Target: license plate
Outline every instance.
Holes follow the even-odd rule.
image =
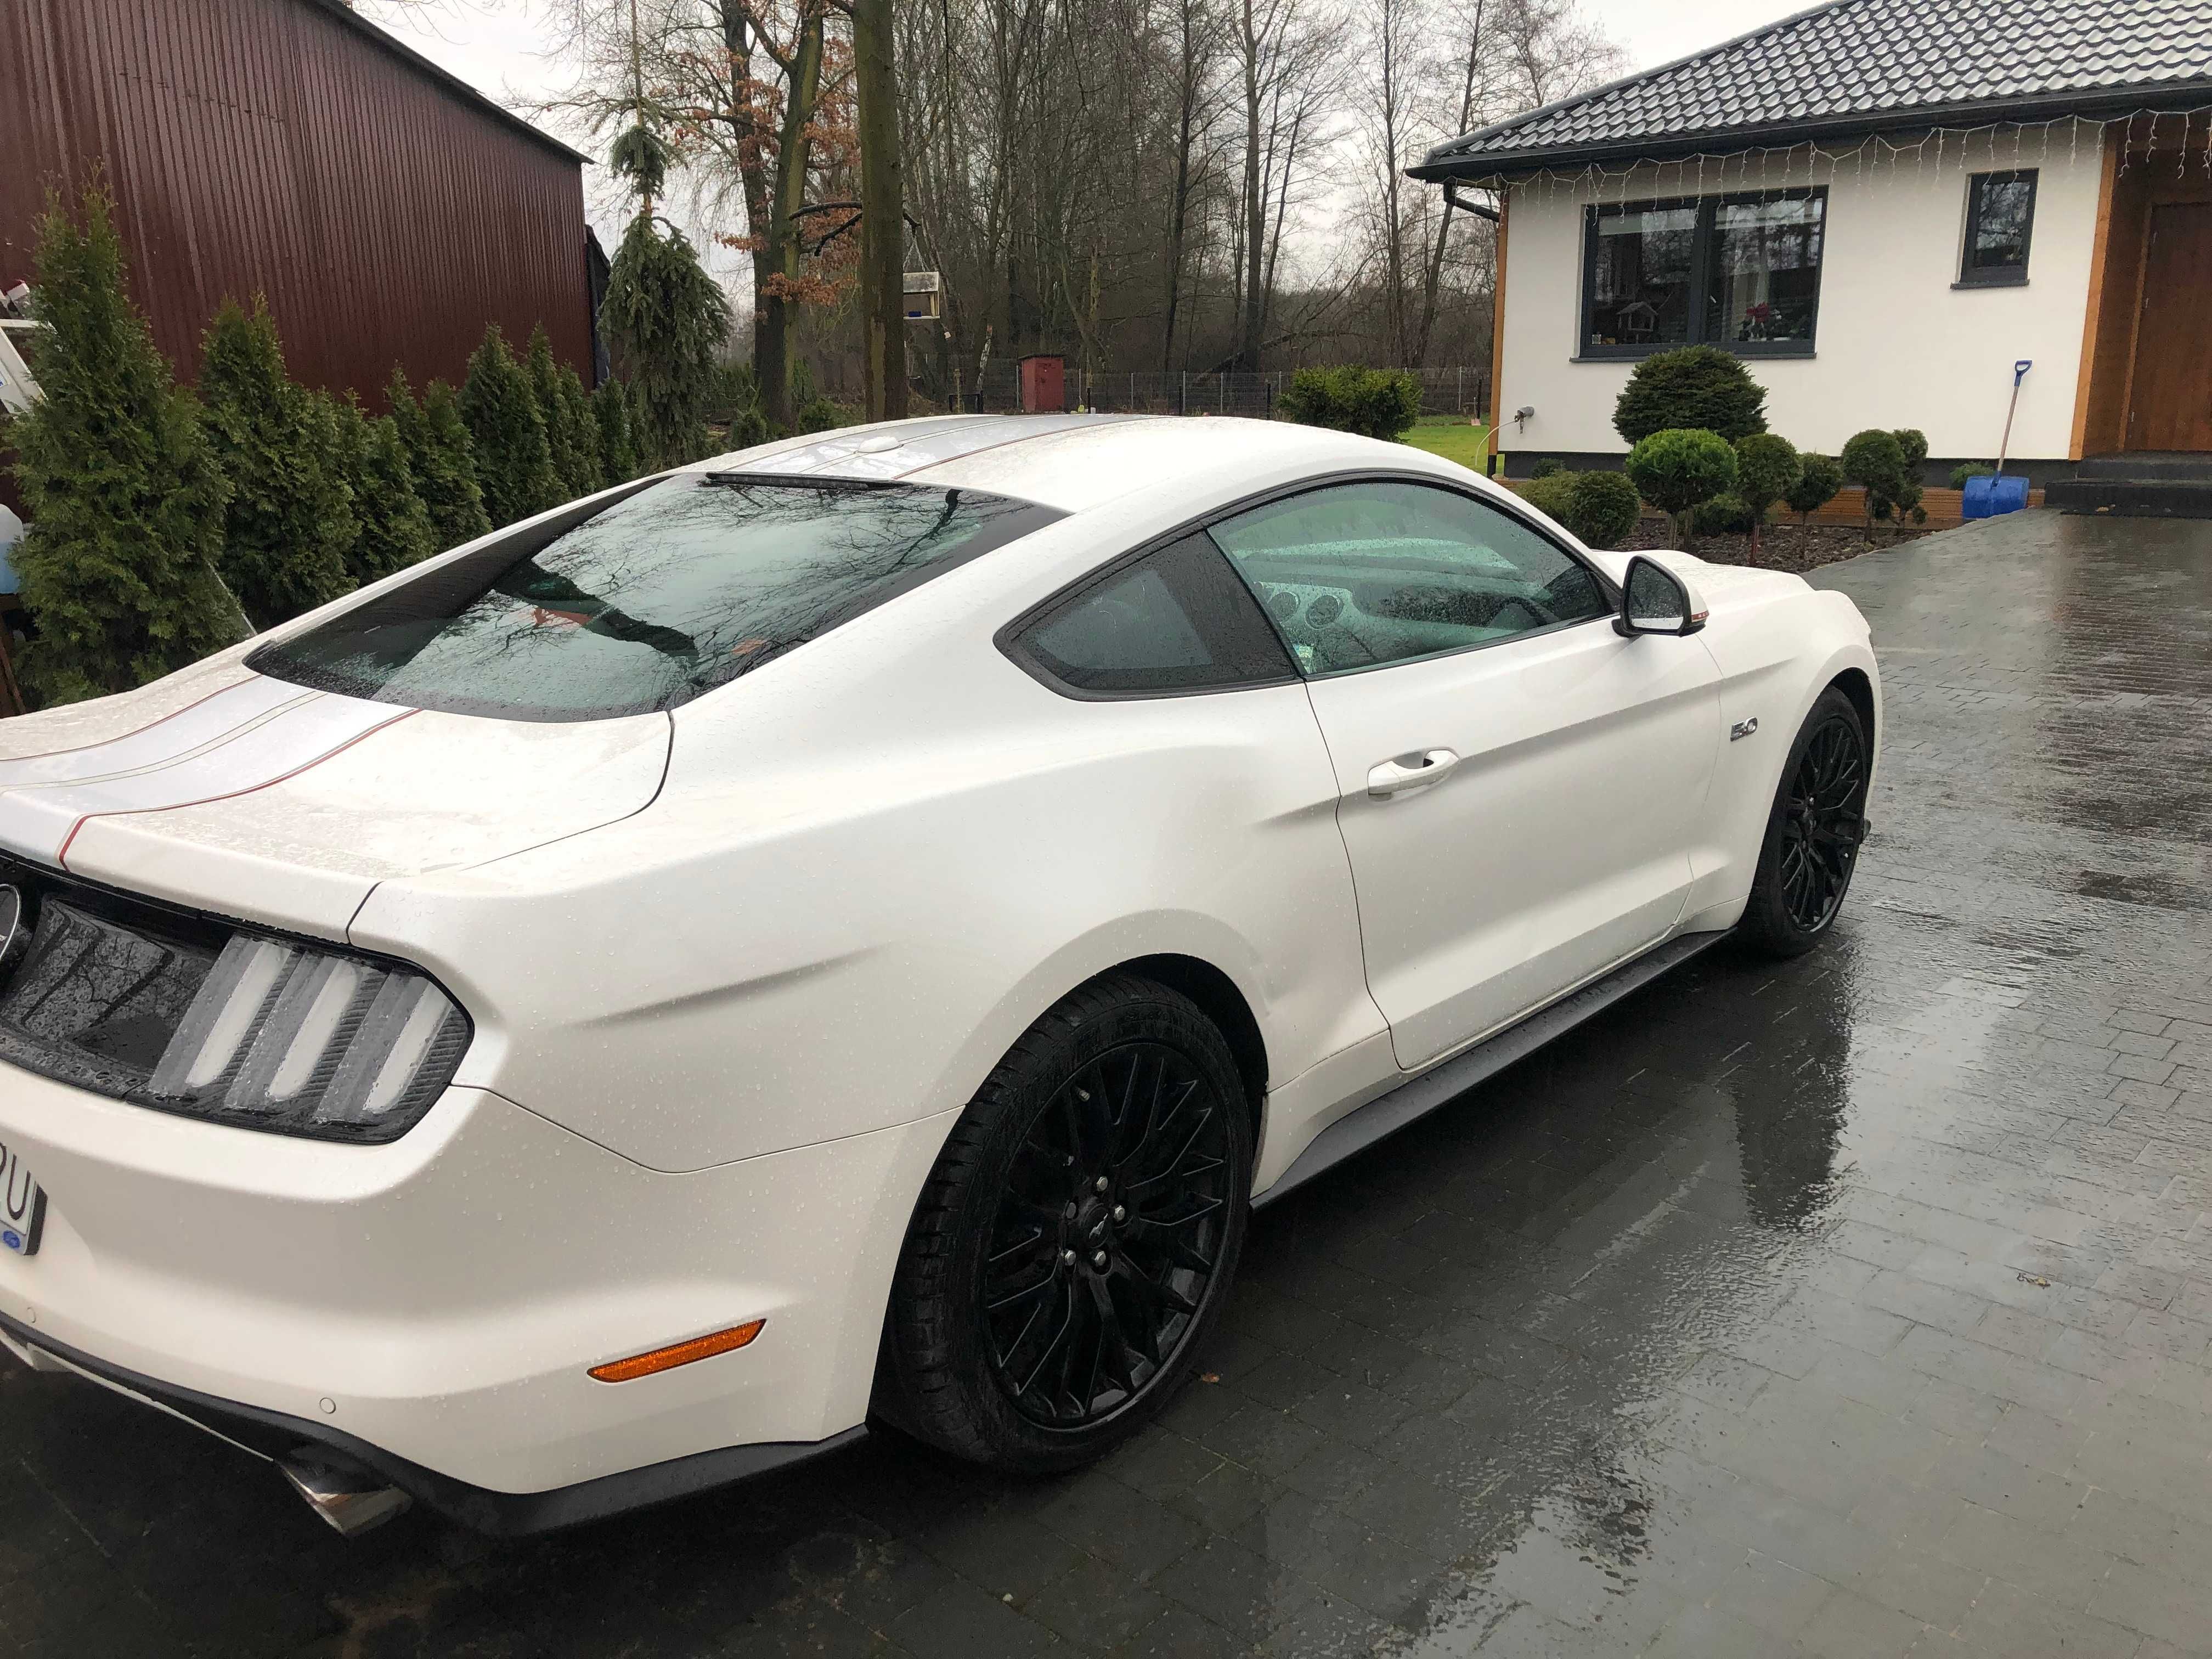
[[[0,1143],[0,1247],[24,1257],[36,1254],[42,1230],[46,1204],[45,1194],[14,1150]]]

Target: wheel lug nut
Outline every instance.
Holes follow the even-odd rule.
[[[1063,1265],[1069,1266],[1074,1265],[1077,1260],[1076,1252],[1073,1249],[1065,1249],[1061,1252],[1060,1260]]]
[[[1111,1213],[1113,1220],[1117,1223],[1123,1221],[1127,1218],[1127,1212],[1124,1206],[1116,1205]]]
[[[1103,1269],[1108,1265],[1109,1256],[1105,1250],[1100,1249],[1092,1257],[1093,1267]]]
[[[1094,1186],[1095,1190],[1103,1194],[1108,1189],[1109,1183],[1107,1177],[1101,1176],[1095,1180]]]

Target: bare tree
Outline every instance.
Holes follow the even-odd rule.
[[[595,137],[629,119],[634,107],[632,63],[641,63],[644,102],[655,125],[669,136],[708,212],[724,216],[735,205],[743,228],[721,234],[724,244],[751,256],[755,366],[768,418],[787,428],[794,417],[793,309],[835,297],[827,252],[857,215],[848,211],[819,227],[806,223],[810,185],[817,169],[845,159],[836,145],[849,146],[843,78],[825,79],[828,0],[544,0],[556,27],[555,53],[580,72],[574,89],[533,105],[539,113],[574,121]]]

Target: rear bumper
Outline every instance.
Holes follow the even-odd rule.
[[[454,1519],[495,1531],[558,1525],[772,1468],[843,1436],[866,1419],[891,1273],[912,1205],[950,1122],[934,1120],[679,1176],[650,1171],[493,1094],[455,1089],[410,1133],[384,1147],[345,1146],[221,1127],[134,1108],[0,1066],[0,1131],[47,1192],[46,1236],[32,1259],[0,1253],[0,1327],[18,1340],[269,1456],[316,1443],[345,1454]],[[588,1368],[758,1317],[766,1327],[750,1346],[623,1383],[592,1380]]]
[[[855,1443],[868,1432],[863,1425],[817,1442],[738,1445],[713,1449],[544,1492],[514,1494],[472,1486],[319,1423],[206,1395],[132,1372],[52,1340],[0,1313],[0,1342],[36,1370],[66,1370],[185,1421],[251,1455],[271,1462],[309,1447],[322,1448],[375,1474],[421,1504],[459,1525],[492,1535],[519,1536],[574,1525],[799,1465]]]

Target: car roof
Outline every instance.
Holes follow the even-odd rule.
[[[1316,470],[1382,466],[1469,477],[1469,473],[1407,446],[1290,422],[1243,418],[1091,415],[941,416],[859,427],[783,441],[702,462],[695,470],[725,474],[817,477],[974,489],[1076,513],[1141,491],[1150,495],[1180,490],[1197,495],[1219,494],[1224,478],[1285,465],[1310,465]]]

